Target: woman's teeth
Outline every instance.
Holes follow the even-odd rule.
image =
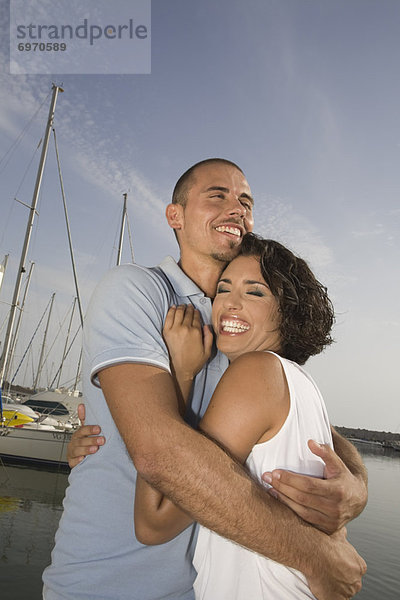
[[[221,327],[222,331],[232,333],[241,333],[246,331],[250,329],[249,325],[232,320],[223,320],[221,323]]]

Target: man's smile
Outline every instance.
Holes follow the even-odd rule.
[[[226,233],[230,235],[234,236],[238,238],[241,238],[244,233],[243,228],[235,224],[222,224],[215,227],[215,230],[221,233]]]

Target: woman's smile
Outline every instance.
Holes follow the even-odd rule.
[[[242,320],[238,317],[231,315],[229,316],[222,316],[220,320],[220,326],[219,331],[221,335],[227,334],[232,335],[242,334],[247,332],[250,330],[250,326],[247,322]]]

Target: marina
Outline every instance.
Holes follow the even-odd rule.
[[[77,413],[77,407],[82,398],[50,391],[32,395],[23,402],[3,402],[3,420],[0,424],[0,459],[9,463],[30,463],[40,465],[67,467],[67,446],[73,431],[79,424]],[[23,422],[19,422],[24,417]]]
[[[38,388],[45,361],[46,343],[54,301],[55,293],[52,294],[48,307],[40,320],[39,325],[47,312],[47,320],[34,378],[30,397],[21,399],[12,390],[12,384],[27,353],[25,352],[13,376],[12,373],[13,359],[32,271],[32,264],[29,272],[22,301],[20,297],[23,277],[26,272],[26,264],[33,225],[43,177],[51,131],[53,131],[70,251],[75,283],[76,295],[71,313],[70,323],[60,366],[52,382],[60,381],[63,364],[66,356],[76,299],[79,310],[81,327],[83,322],[83,317],[77,280],[64,192],[55,131],[53,124],[56,104],[58,95],[64,89],[53,84],[52,94],[32,199],[26,227],[25,237],[8,317],[7,327],[1,350],[0,361],[0,458],[5,461],[18,462],[28,462],[66,468],[66,447],[71,436],[71,431],[78,426],[77,409],[79,393],[74,390],[79,377],[79,366],[73,391],[63,393],[53,389],[48,389],[42,394],[36,392]],[[7,261],[5,261],[2,272],[4,274]]]
[[[5,466],[0,461],[0,597],[4,600],[41,600],[41,573],[50,560],[50,556],[59,519],[62,513],[62,502],[68,482],[68,474],[57,469],[49,470],[26,467]],[[363,444],[360,450],[369,472],[370,486],[369,502],[363,514],[348,526],[348,537],[367,562],[368,572],[364,579],[363,590],[355,597],[360,600],[397,600],[400,587],[400,566],[398,550],[400,546],[400,515],[398,509],[398,498],[400,494],[400,453]]]
[[[58,466],[65,468],[67,467],[67,445],[71,437],[72,433],[64,430],[55,430],[55,428],[47,429],[46,426],[41,427],[24,427],[19,428],[9,427],[0,429],[0,456],[3,461],[14,463],[33,463]]]

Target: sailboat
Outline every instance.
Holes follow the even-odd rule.
[[[78,405],[81,400],[77,397],[51,390],[31,396],[24,404],[18,404],[18,409],[26,411],[32,409],[33,415],[26,413],[26,417],[22,417],[22,412],[18,413],[18,419],[7,419],[6,403],[3,407],[3,416],[0,415],[0,458],[6,459],[10,461],[44,463],[61,467],[67,467],[67,446],[72,435],[72,431],[79,426],[77,411]],[[58,92],[63,90],[57,86],[53,86],[53,94],[42,148],[42,152],[20,265],[12,303],[12,312],[17,306],[22,274],[25,270],[25,263],[30,234],[32,227],[48,145],[50,131],[52,127],[55,106]],[[14,315],[11,311],[3,354],[0,361],[0,383],[2,385],[7,366]],[[60,180],[70,244],[71,257],[76,289],[76,297],[82,325],[83,319],[69,228],[62,179],[60,173]],[[127,220],[127,193],[123,193],[124,200],[117,258],[117,265],[120,265],[125,224]],[[134,260],[132,246],[131,247],[132,261]],[[27,422],[30,415],[33,421]],[[64,348],[63,362],[66,355]],[[1,395],[0,397],[0,412],[1,414]],[[59,380],[62,366],[60,367]],[[57,144],[56,152],[58,160]]]
[[[44,415],[23,404],[6,402],[2,403],[0,394],[0,458],[15,461],[25,461],[51,464],[63,467],[68,465],[66,455],[67,445],[72,435],[71,431],[78,423],[76,412],[78,399],[75,404],[74,410],[68,411],[68,419],[61,422],[50,415]],[[30,209],[24,244],[19,267],[2,354],[0,361],[0,385],[2,387],[10,360],[11,341],[21,285],[35,213],[46,159],[50,133],[53,125],[55,106],[59,92],[63,91],[61,87],[53,85],[53,91],[43,143],[34,192]]]

